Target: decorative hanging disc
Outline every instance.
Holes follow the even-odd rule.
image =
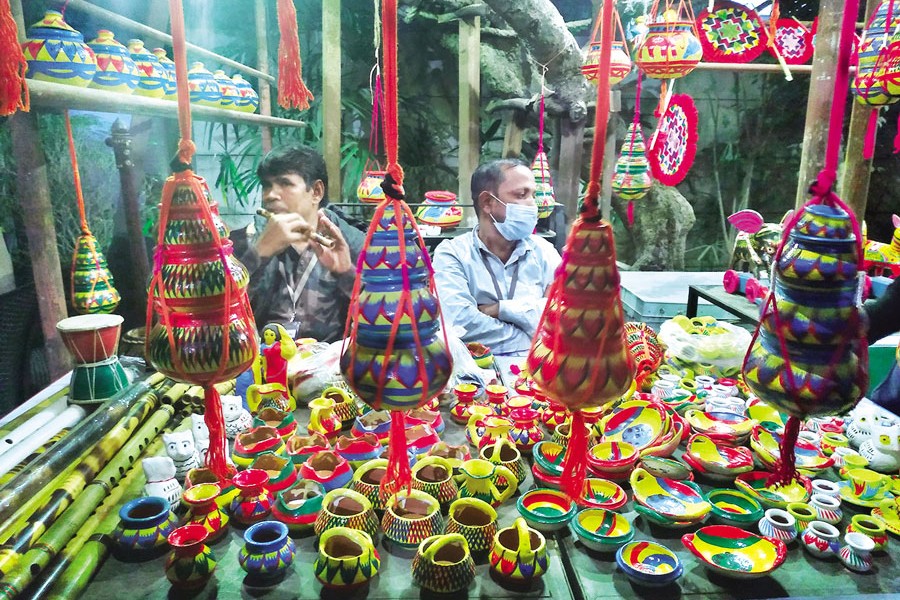
[[[774,46],[787,64],[805,64],[812,58],[814,51],[814,33],[812,29],[805,26],[791,18],[777,19],[775,35]],[[770,53],[775,55],[773,48],[767,48]]]
[[[664,185],[671,186],[679,184],[686,176],[694,161],[698,139],[698,114],[692,98],[685,94],[674,94],[671,99],[668,109],[660,119],[655,143],[648,152],[648,157],[654,178]]]
[[[697,19],[697,27],[704,60],[716,62],[741,63],[751,61],[760,56],[764,49],[765,30],[757,13],[751,9],[734,2],[717,2],[713,10],[702,10]]]

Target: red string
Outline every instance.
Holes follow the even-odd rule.
[[[277,0],[277,18],[280,35],[278,54],[279,70],[278,103],[283,109],[296,108],[300,110],[305,110],[309,108],[309,101],[315,98],[306,86],[302,78],[302,63],[300,52],[296,11],[292,0]]]
[[[189,88],[187,71],[186,38],[182,0],[169,0],[170,16],[172,34],[173,58],[175,66],[178,115],[180,138],[178,146],[178,160],[185,165],[190,165],[195,151],[191,133],[191,117]]]
[[[570,436],[563,464],[563,469],[561,490],[574,502],[580,500],[587,469],[587,459],[589,435],[582,411],[577,409],[573,414],[570,424]]]
[[[601,75],[609,73],[611,61],[611,50],[614,32],[612,25],[614,0],[606,0],[601,10],[601,50],[598,68],[597,93],[594,135],[589,181],[586,195],[581,210],[584,217],[594,219],[599,217],[599,200],[607,124],[609,116],[609,101],[610,89],[609,78]]]
[[[79,214],[82,234],[91,235],[86,219],[86,214],[79,169],[70,118],[68,110],[64,110],[64,120],[67,137],[69,153],[73,171],[73,182]]]
[[[27,113],[30,109],[30,99],[28,87],[25,81],[27,66],[27,62],[18,38],[18,30],[11,11],[9,0],[0,0],[0,116],[8,116],[21,109]]]
[[[398,187],[402,187],[403,181],[403,171],[398,160],[398,70],[397,66],[398,44],[397,0],[383,0],[382,9],[382,25],[384,64],[384,130],[385,150],[387,161],[387,172],[391,174]]]

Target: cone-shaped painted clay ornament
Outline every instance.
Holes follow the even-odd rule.
[[[579,218],[574,225],[566,246],[527,360],[527,365],[537,386],[547,395],[574,412],[569,452],[586,460],[587,436],[580,436],[583,448],[572,447],[576,442],[575,431],[585,427],[580,409],[605,405],[614,401],[630,388],[634,372],[624,335],[624,316],[620,296],[620,279],[616,264],[612,226],[604,221]],[[569,486],[567,477],[564,481],[564,490],[574,498],[580,494],[584,473],[582,468],[581,480]]]
[[[538,208],[538,218],[544,218],[549,217],[552,213],[556,203],[551,174],[546,153],[542,150],[539,150],[535,157],[531,167],[536,183],[535,200]]]
[[[72,264],[70,290],[71,299],[74,309],[81,314],[113,313],[120,301],[120,295],[114,285],[113,277],[108,268],[105,257],[97,247],[97,239],[87,231],[77,238]]]
[[[646,157],[646,152],[643,134],[639,123],[632,122],[629,126],[625,139],[621,149],[621,153],[615,164],[615,170],[612,181],[612,191],[620,198],[625,201],[633,201],[643,198],[650,190],[652,183],[649,162]]]
[[[341,370],[350,387],[369,407],[392,411],[392,445],[395,433],[404,438],[402,411],[411,410],[432,400],[446,385],[451,374],[452,361],[441,326],[440,310],[433,282],[433,272],[412,214],[405,202],[388,198],[379,204],[358,263],[358,275],[348,315],[348,332],[341,358]],[[409,468],[405,450],[402,462]]]

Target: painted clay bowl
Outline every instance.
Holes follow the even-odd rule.
[[[598,508],[612,510],[618,509],[625,504],[627,500],[627,496],[624,490],[616,483],[605,479],[588,477],[585,480],[581,496],[575,500],[580,506],[590,508]]]
[[[735,486],[741,491],[760,502],[765,507],[780,508],[785,509],[790,502],[806,502],[811,494],[811,484],[808,478],[800,476],[788,485],[784,486],[768,486],[768,479],[773,475],[765,471],[752,471],[738,476],[735,481]]]
[[[747,404],[747,416],[757,424],[762,427],[770,431],[783,430],[787,422],[787,416],[768,404],[758,399],[754,399]]]
[[[694,433],[702,433],[719,442],[734,443],[745,439],[750,433],[754,424],[752,420],[744,416],[729,412],[704,412],[697,410],[690,410],[685,413],[685,418]]]
[[[705,522],[708,516],[707,514],[698,519],[690,519],[684,520],[674,519],[660,515],[659,513],[638,503],[634,503],[634,508],[635,512],[651,525],[657,526],[661,528],[678,530],[696,526]]]
[[[556,531],[566,526],[576,512],[576,505],[563,493],[557,490],[538,488],[527,492],[520,496],[517,502],[517,508],[520,514],[532,528],[542,532],[549,533]]]
[[[565,452],[565,448],[556,442],[546,441],[540,441],[533,447],[532,454],[535,464],[540,466],[543,472],[551,475],[558,476],[562,474],[562,465]]]
[[[641,459],[638,466],[654,476],[677,480],[682,480],[693,481],[694,478],[691,466],[679,460],[670,458],[648,456]]]
[[[666,547],[651,541],[632,541],[621,547],[616,554],[616,563],[623,572],[636,586],[661,587],[671,584],[683,574],[683,565],[676,555]]]
[[[763,515],[763,509],[759,501],[742,492],[726,489],[718,489],[708,492],[707,499],[711,505],[713,518],[727,525],[744,526],[755,524]]]
[[[694,434],[688,442],[683,459],[695,469],[710,475],[721,475],[733,478],[741,473],[753,470],[753,458],[749,449],[745,447],[730,447],[717,443],[705,434]]]
[[[690,482],[682,481],[659,477],[655,477],[642,468],[638,468],[632,473],[630,480],[635,500],[647,508],[655,511],[663,518],[674,521],[693,521],[701,519],[710,512],[711,506],[705,499],[698,486]]]
[[[634,529],[629,521],[622,515],[610,510],[599,508],[589,508],[579,512],[571,522],[570,527],[575,536],[587,547],[598,552],[614,552],[634,538]]]
[[[561,475],[554,475],[543,470],[536,461],[532,466],[532,474],[536,484],[542,487],[557,490],[559,490],[561,486]]]
[[[681,443],[682,435],[686,429],[683,420],[674,421],[674,419],[670,421],[671,425],[668,431],[661,436],[652,444],[644,448],[640,452],[641,456],[645,456],[670,457]]]
[[[723,525],[714,525],[701,528],[696,532],[682,536],[683,545],[711,570],[728,577],[746,579],[768,575],[784,562],[787,554],[787,546],[780,540],[765,537],[750,533],[738,527]]]
[[[780,458],[780,446],[782,439],[782,433],[770,431],[759,425],[754,427],[750,441],[751,446],[766,467],[773,468]],[[808,471],[818,472],[834,465],[833,459],[824,455],[817,446],[810,442],[802,439],[798,439],[795,446],[796,468]]]
[[[645,402],[634,401],[623,403],[615,413],[601,424],[602,441],[609,442],[625,442],[631,444],[639,451],[647,447],[653,446],[657,441],[668,429],[670,422],[665,410],[657,406]]]

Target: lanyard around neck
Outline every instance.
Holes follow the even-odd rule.
[[[494,273],[489,264],[486,251],[479,248],[480,255],[483,263],[492,281],[498,301],[506,299],[512,299],[515,294],[518,279],[519,269],[521,262],[521,257],[516,261],[508,290],[508,295],[504,298],[500,288],[499,283]]]
[[[318,263],[318,256],[314,253],[300,278],[296,283],[292,281],[293,277],[293,268],[291,271],[291,275],[289,276],[283,261],[279,261],[279,270],[286,283],[286,288],[292,304],[293,319],[296,315],[301,294],[305,287],[313,270]]]

